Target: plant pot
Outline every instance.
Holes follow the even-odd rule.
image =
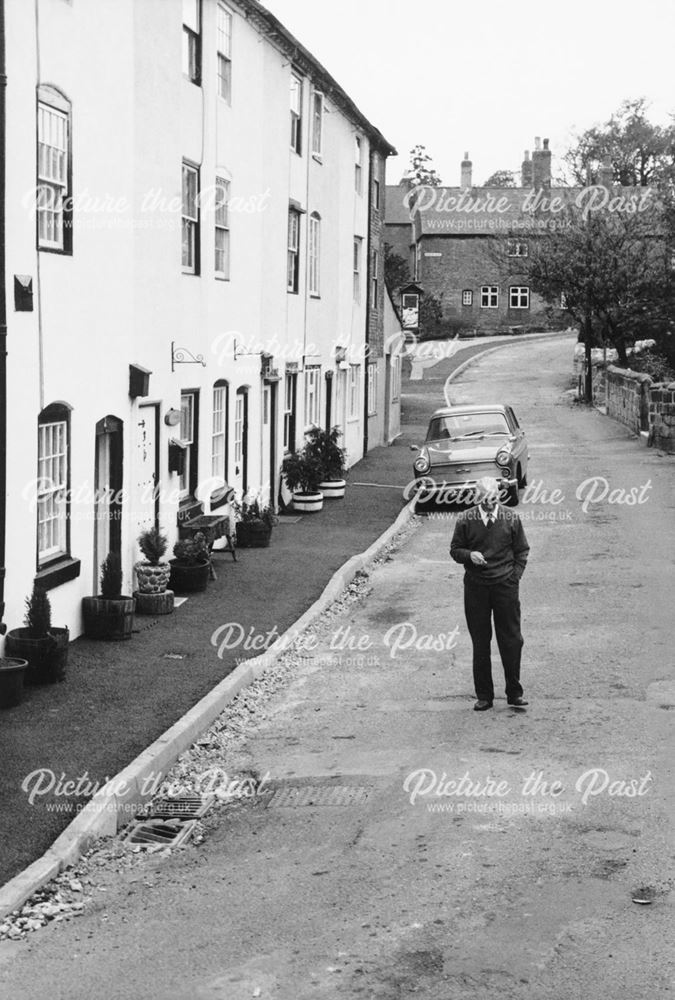
[[[0,709],[6,709],[19,705],[23,697],[25,671],[28,669],[28,662],[24,659],[12,657],[1,657],[0,662]]]
[[[272,531],[272,527],[264,521],[243,521],[236,524],[237,546],[242,548],[257,547],[269,547]]]
[[[322,492],[310,493],[293,492],[293,506],[296,511],[308,513],[316,512],[321,510],[323,506],[323,496]]]
[[[29,628],[12,629],[8,632],[5,642],[5,652],[11,657],[16,657],[27,660],[28,666],[25,680],[29,683],[53,683],[65,679],[69,645],[69,629],[52,627],[48,635],[37,638],[31,637]]]
[[[138,592],[142,594],[160,594],[166,591],[168,585],[171,569],[170,565],[166,562],[161,562],[157,564],[152,564],[148,562],[140,562],[135,565],[135,569],[138,583]]]
[[[337,479],[335,480],[326,480],[320,483],[319,487],[325,499],[335,499],[345,497],[346,483],[345,479]]]
[[[171,590],[166,590],[161,593],[141,593],[139,590],[134,593],[137,614],[157,616],[169,614],[174,611],[174,592]]]
[[[106,599],[99,596],[82,598],[83,627],[85,636],[89,638],[110,640],[117,641],[131,638],[134,620],[135,602],[134,598],[125,595],[114,599]]]
[[[171,589],[179,593],[192,593],[206,590],[208,583],[210,571],[210,563],[206,562],[194,565],[187,565],[179,563],[174,559],[170,559],[171,568],[170,585]]]

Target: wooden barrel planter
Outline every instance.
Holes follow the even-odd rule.
[[[210,563],[206,562],[194,565],[181,564],[174,559],[170,559],[171,572],[169,584],[172,590],[178,593],[191,593],[203,591],[207,589],[210,571]]]
[[[136,613],[142,615],[147,615],[156,616],[169,614],[174,611],[174,592],[171,590],[165,590],[160,593],[150,593],[137,591],[133,594],[136,604]]]
[[[65,679],[70,637],[68,628],[52,627],[48,635],[38,638],[31,637],[29,628],[12,629],[8,632],[5,642],[5,652],[7,656],[27,660],[28,666],[25,682],[39,684],[54,683]]]
[[[323,502],[324,498],[322,492],[312,493],[305,493],[293,492],[293,507],[297,512],[311,513],[320,511],[323,507]]]
[[[120,598],[108,599],[96,596],[82,598],[82,608],[84,633],[87,638],[117,641],[131,638],[133,628],[135,607],[134,597],[122,596]]]
[[[236,526],[237,546],[243,548],[269,547],[272,531],[272,527],[263,521],[257,522],[254,521],[250,522],[238,522]]]
[[[7,709],[19,705],[23,697],[25,671],[28,669],[28,662],[24,659],[13,657],[1,657],[0,662],[0,709]]]
[[[345,498],[346,482],[343,478],[338,480],[327,480],[320,483],[319,488],[325,499],[332,499]]]

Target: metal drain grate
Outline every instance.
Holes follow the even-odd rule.
[[[366,801],[370,790],[364,786],[352,785],[337,785],[321,785],[287,786],[274,789],[269,793],[265,804],[267,808],[327,806],[329,807],[358,805]]]
[[[195,819],[203,817],[215,800],[215,796],[213,795],[203,797],[196,794],[185,794],[187,795],[158,799],[151,803],[143,814],[143,818],[191,818]]]
[[[122,842],[129,844],[145,845],[150,844],[160,844],[166,847],[176,847],[183,843],[193,832],[198,823],[194,820],[187,821],[174,818],[167,820],[160,819],[136,820],[129,825],[121,837]]]

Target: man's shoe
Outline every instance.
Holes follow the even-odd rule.
[[[493,701],[481,700],[480,699],[475,702],[474,707],[474,711],[483,711],[493,708]]]
[[[529,704],[524,698],[520,697],[519,698],[508,700],[508,706],[516,708],[524,708]]]

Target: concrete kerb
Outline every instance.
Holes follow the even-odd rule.
[[[0,919],[21,908],[35,892],[78,859],[98,838],[114,836],[155,793],[160,782],[181,753],[188,749],[213,722],[240,691],[262,675],[292,644],[339,596],[360,570],[364,570],[403,528],[415,513],[414,498],[403,509],[390,527],[365,551],[352,557],[333,575],[317,600],[266,652],[242,663],[134,760],[101,788],[42,856],[0,888]]]

